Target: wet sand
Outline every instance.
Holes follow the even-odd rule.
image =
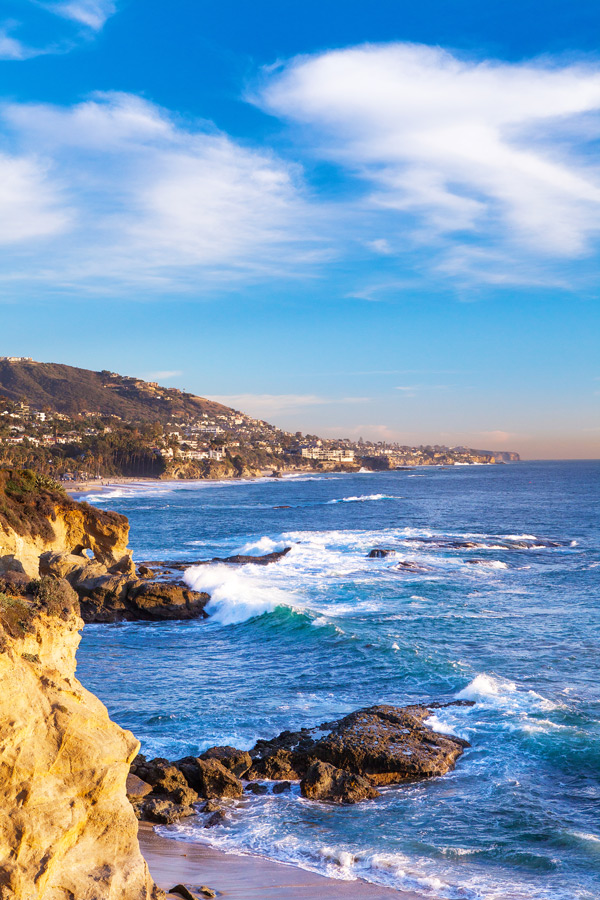
[[[323,877],[296,867],[248,855],[228,854],[202,844],[172,840],[158,835],[150,823],[140,823],[139,832],[140,847],[154,879],[159,886],[167,891],[176,884],[183,884],[193,890],[205,885],[216,891],[218,895],[231,900],[423,900],[423,896],[410,892],[401,892],[360,881],[345,881]]]

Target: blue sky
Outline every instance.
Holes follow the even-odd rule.
[[[600,11],[597,2],[429,0],[422,2],[209,2],[198,0],[3,0],[0,24],[0,311],[0,353],[141,375],[221,400],[290,429],[330,435],[520,450],[526,457],[598,457],[600,449],[600,335],[598,305],[600,214],[600,58],[597,51]]]

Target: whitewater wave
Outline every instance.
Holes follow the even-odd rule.
[[[471,700],[481,704],[511,713],[522,711],[526,712],[530,710],[542,710],[546,711],[558,708],[558,704],[545,698],[533,690],[521,690],[516,683],[507,679],[481,672],[468,685],[456,694],[457,699]]]
[[[363,502],[384,500],[401,499],[401,498],[390,495],[382,494],[374,494],[370,495],[352,496],[327,501],[327,505],[340,503],[359,502]]]
[[[279,606],[285,606],[301,611],[301,607],[294,599],[293,592],[283,590],[271,584],[264,572],[257,572],[255,566],[244,566],[237,570],[225,564],[214,564],[207,566],[192,566],[184,572],[184,580],[192,590],[207,592],[211,598],[205,609],[212,622],[224,625],[239,624],[253,618],[272,612]]]

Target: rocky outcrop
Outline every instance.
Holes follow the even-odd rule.
[[[38,576],[38,561],[40,554],[49,551],[68,552],[85,558],[85,551],[89,550],[96,560],[108,567],[120,566],[123,571],[131,571],[131,552],[128,548],[129,524],[126,518],[120,514],[96,509],[85,503],[78,503],[67,496],[61,488],[50,480],[27,470],[0,470],[0,573],[8,571],[20,571],[34,578]]]
[[[258,556],[245,555],[239,554],[224,558],[216,557],[210,560],[200,562],[195,565],[207,565],[215,563],[219,563],[243,565],[249,564],[260,565],[267,565],[280,560],[290,552],[291,547],[287,547],[281,550]]]
[[[76,595],[66,582],[43,580],[34,587],[34,593],[18,592],[5,582],[0,598],[0,900],[148,900],[164,896],[154,885],[139,850],[136,818],[126,795],[126,781],[130,764],[140,747],[134,736],[111,721],[104,705],[78,682],[75,676],[75,654],[82,625]]]
[[[275,794],[290,790],[291,781],[300,781],[301,794],[308,799],[348,804],[379,797],[376,786],[394,784],[440,776],[452,769],[469,742],[456,736],[435,732],[426,723],[433,709],[456,705],[471,706],[472,701],[454,701],[423,706],[398,707],[382,705],[359,710],[339,720],[296,732],[285,731],[273,739],[258,741],[250,753],[228,746],[211,748],[199,757],[187,757],[172,763],[162,759],[147,761],[139,756],[131,768],[134,773],[154,785],[164,784],[171,792],[180,782],[178,772],[197,795],[209,800],[200,811],[206,814],[205,827],[212,827],[226,822],[226,813],[213,801],[224,798],[235,799],[242,796],[244,778],[247,793],[263,795],[270,791],[263,781],[276,781],[271,791]],[[178,802],[178,796],[155,790],[144,795],[144,804],[158,796]],[[153,808],[138,803],[138,814],[155,822]],[[181,806],[179,816],[188,814]]]
[[[317,741],[314,750],[317,757],[340,768],[366,776],[372,783],[380,785],[398,783],[408,779],[420,779],[443,775],[452,768],[468,743],[457,737],[436,732],[423,723],[432,714],[429,708],[417,706],[403,708],[381,705],[355,712],[335,723],[329,734]]]
[[[148,621],[197,618],[205,616],[204,608],[210,598],[208,594],[192,591],[182,582],[149,581],[128,573],[124,575],[121,564],[109,568],[98,562],[67,553],[48,552],[41,555],[39,562],[40,574],[49,576],[66,578],[77,593],[81,604],[81,613],[85,622]]]
[[[284,732],[270,741],[259,741],[251,752],[253,764],[246,778],[305,779],[316,762],[327,763],[344,773],[363,777],[372,785],[396,784],[407,780],[420,779],[443,775],[452,768],[468,743],[458,737],[436,732],[426,725],[426,720],[440,704],[428,706],[397,707],[382,705],[356,711],[340,720],[322,724],[318,729]],[[341,795],[341,776],[328,770],[313,770],[305,796],[314,797],[321,790],[332,795],[329,800]],[[311,788],[314,778],[319,785],[327,771],[332,781],[324,788]],[[340,802],[356,802],[349,798]]]

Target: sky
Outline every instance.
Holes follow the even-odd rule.
[[[2,0],[0,15],[0,353],[140,376],[218,400],[287,429],[336,437],[519,451],[525,458],[597,458],[600,454],[600,52],[600,6],[596,0],[419,0],[294,0],[169,0]]]

